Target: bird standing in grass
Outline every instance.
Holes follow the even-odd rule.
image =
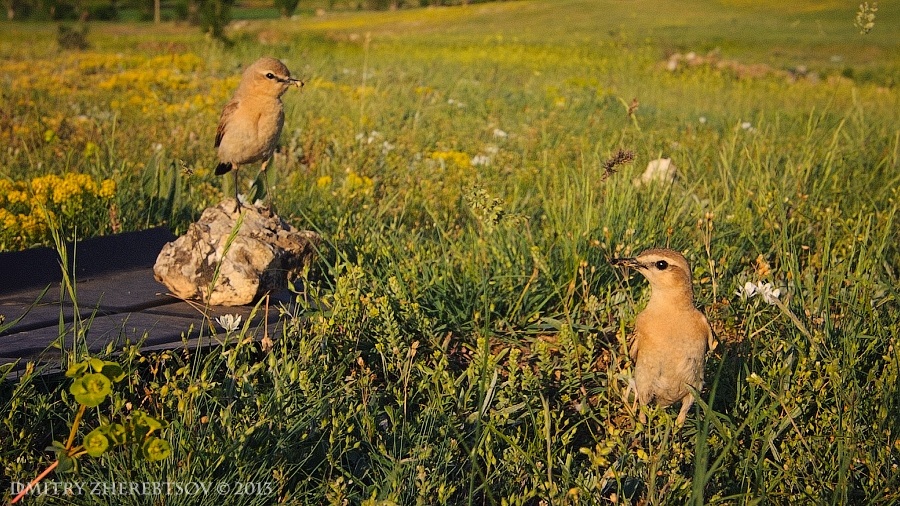
[[[290,86],[302,87],[304,83],[292,77],[287,67],[277,59],[264,56],[245,69],[240,83],[233,97],[223,110],[216,133],[215,146],[218,150],[219,163],[215,170],[215,175],[223,175],[230,171],[234,171],[234,178],[236,209],[241,208],[238,196],[238,170],[240,166],[262,161],[261,171],[265,171],[266,167],[276,148],[284,122],[284,112],[281,98]]]
[[[682,254],[670,249],[649,249],[632,258],[614,259],[610,261],[613,265],[636,268],[651,284],[651,297],[646,307],[636,318],[630,352],[634,365],[634,386],[639,404],[644,405],[654,402],[662,406],[669,406],[681,400],[681,409],[676,421],[677,425],[682,425],[694,400],[689,386],[699,391],[702,387],[706,352],[714,346],[713,334],[706,317],[693,305],[692,277],[688,262]],[[641,422],[645,421],[645,416],[641,413]]]

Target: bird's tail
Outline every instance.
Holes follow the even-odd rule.
[[[232,165],[231,163],[221,162],[216,166],[215,170],[215,174],[217,175],[221,175],[225,174],[231,170],[232,169]]]

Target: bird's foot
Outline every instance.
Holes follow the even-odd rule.
[[[240,199],[236,198],[233,201],[232,214],[239,214],[241,210],[242,206]],[[222,209],[227,209],[232,202],[227,202],[233,199],[227,199],[222,205]]]

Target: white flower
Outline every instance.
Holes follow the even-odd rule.
[[[748,281],[734,293],[743,300],[748,300],[759,294],[767,304],[773,305],[777,303],[781,294],[781,289],[773,287],[772,283],[767,283],[759,282],[755,283]]]
[[[699,117],[699,121],[701,124],[705,124],[707,122],[707,118],[705,116],[701,116]]]
[[[395,146],[387,141],[384,141],[382,145],[382,153],[385,154],[395,149]]]
[[[752,129],[752,124],[749,122],[742,122],[741,124],[741,128],[745,130],[749,130]]]
[[[767,283],[763,284],[758,284],[758,289],[760,294],[763,298],[768,304],[773,305],[778,301],[780,294],[780,289],[774,288],[771,283]]]
[[[493,136],[496,138],[506,138],[508,137],[508,133],[496,127],[493,131]]]
[[[381,133],[373,130],[367,134],[365,133],[360,133],[356,134],[355,138],[357,141],[364,142],[367,144],[372,144],[384,136]]]
[[[459,108],[465,108],[466,104],[460,101],[450,98],[452,99],[448,99],[447,103],[450,105],[454,105],[458,107]]]
[[[486,166],[490,164],[491,160],[489,156],[479,154],[472,157],[471,162],[472,166]]]
[[[753,297],[757,293],[757,288],[755,284],[749,281],[742,286],[735,293],[743,300],[747,300]]]
[[[232,332],[236,331],[239,327],[242,319],[241,315],[224,314],[216,318],[216,322],[227,332]]]

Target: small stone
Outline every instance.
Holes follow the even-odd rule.
[[[313,231],[301,231],[287,223],[267,208],[243,204],[237,213],[234,199],[226,199],[217,206],[206,209],[198,221],[190,225],[186,233],[163,247],[154,266],[154,277],[179,298],[197,300],[210,305],[236,306],[249,304],[268,292],[286,288],[288,280],[294,277],[313,260],[317,247],[321,242],[321,237]]]
[[[645,171],[640,177],[633,180],[633,184],[638,187],[656,182],[670,182],[674,180],[676,176],[676,168],[669,158],[660,158],[649,162]]]

